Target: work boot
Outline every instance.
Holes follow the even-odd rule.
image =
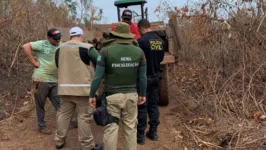
[[[65,145],[65,140],[64,143],[60,145],[57,145],[56,143],[56,149],[62,149]]]
[[[99,144],[95,144],[94,148],[90,149],[93,150],[103,150],[103,145]]]
[[[148,132],[146,134],[147,137],[153,141],[158,141],[157,130],[157,128],[150,128]]]
[[[144,145],[145,144],[145,140],[144,131],[143,132],[141,131],[142,132],[137,132],[137,143],[140,145]]]
[[[48,130],[45,126],[45,128],[39,128],[39,132],[46,135],[50,135],[52,132],[49,128]]]

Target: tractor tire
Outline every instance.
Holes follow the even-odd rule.
[[[164,65],[160,68],[162,69],[160,80],[159,98],[159,105],[162,106],[167,106],[169,103],[169,78],[168,65]]]

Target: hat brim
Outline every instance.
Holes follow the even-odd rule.
[[[130,39],[135,37],[135,35],[131,33],[120,33],[113,31],[110,33],[115,36],[123,38],[127,38]]]
[[[57,34],[53,36],[51,36],[52,39],[57,40],[61,39],[61,34]]]
[[[121,16],[122,19],[132,19],[132,17],[130,16]]]
[[[84,34],[71,34],[69,35],[70,37],[75,36],[80,36]]]

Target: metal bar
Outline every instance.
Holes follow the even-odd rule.
[[[144,18],[144,4],[142,2],[141,7],[141,14],[143,20]]]
[[[145,13],[146,18],[145,19],[149,20],[148,17],[148,8],[146,6]]]
[[[120,13],[120,9],[121,8],[117,7],[117,11],[118,19],[119,23],[121,20]]]

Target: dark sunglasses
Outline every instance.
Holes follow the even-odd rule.
[[[61,36],[60,38],[51,38],[56,41],[60,41],[61,40]]]

